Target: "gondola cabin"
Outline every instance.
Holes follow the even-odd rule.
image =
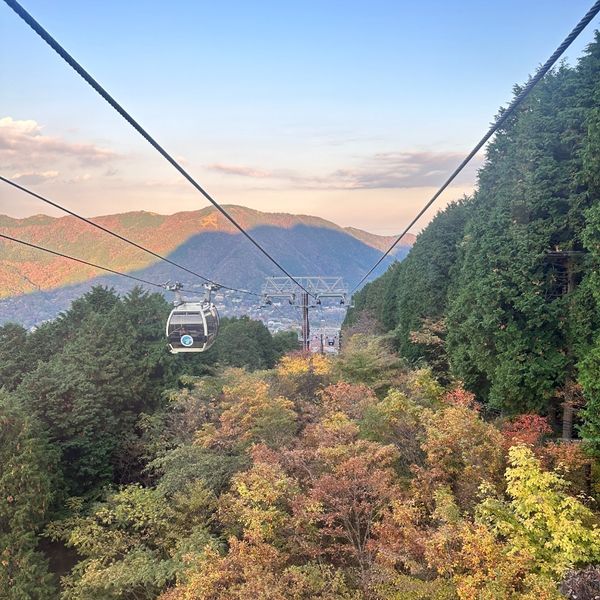
[[[171,353],[192,352],[203,352],[209,349],[215,341],[219,330],[219,316],[215,305],[210,302],[190,302],[184,301],[172,310],[166,324],[166,333]]]

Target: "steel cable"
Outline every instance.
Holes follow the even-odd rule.
[[[538,70],[534,76],[501,114],[483,137],[462,162],[458,166],[433,196],[424,206],[383,255],[364,276],[351,292],[354,293],[382,262],[423,215],[427,210],[439,197],[492,136],[506,121],[529,94],[535,86],[548,72],[560,57],[591,21],[600,11],[600,0],[598,0],[580,21],[550,57]]]
[[[12,242],[20,244],[64,258],[98,269],[117,275],[131,279],[141,283],[165,289],[165,285],[150,281],[131,275],[106,267],[93,263],[56,251],[22,240],[0,233],[0,238],[3,238]]]
[[[4,0],[6,4],[66,62],[111,106],[141,135],[199,192],[228,220],[270,261],[292,281],[307,293],[310,293],[280,264],[202,187],[111,95],[45,30],[16,0]]]
[[[208,283],[214,284],[220,288],[232,291],[255,296],[259,296],[259,294],[250,291],[227,286],[214,281],[147,248],[83,216],[78,214],[71,210],[5,177],[0,175],[0,180],[27,194],[84,222],[112,236],[165,262],[201,279]]]

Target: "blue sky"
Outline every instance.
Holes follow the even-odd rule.
[[[549,55],[591,5],[591,0],[528,0],[443,2],[439,1],[199,2],[23,0],[23,4],[173,155],[178,156],[220,202],[246,205],[262,210],[308,213],[380,233],[396,233],[481,135],[500,106],[510,99],[513,84],[524,81]],[[205,203],[161,158],[5,5],[0,3],[0,166],[3,174],[89,215],[142,209],[166,213],[203,207]],[[45,212],[44,206],[0,187],[0,213],[18,216]],[[471,190],[475,172],[472,168],[443,198],[440,205]],[[567,52],[571,63],[592,38],[595,22]]]

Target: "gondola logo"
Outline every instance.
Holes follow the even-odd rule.
[[[186,335],[181,336],[180,341],[182,345],[186,347],[190,347],[193,345],[194,341],[192,336],[188,334],[184,334]]]

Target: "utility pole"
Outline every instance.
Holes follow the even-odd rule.
[[[274,299],[285,299],[291,305],[301,308],[302,317],[301,338],[303,352],[311,351],[310,324],[309,310],[321,305],[323,299],[337,299],[341,305],[348,306],[348,289],[341,277],[311,276],[299,276],[294,278],[298,282],[308,291],[304,291],[292,279],[285,277],[270,277],[266,279],[262,292],[263,302],[266,306],[272,304]],[[322,328],[321,327],[320,344],[320,352],[324,353]]]
[[[302,348],[304,352],[310,352],[310,334],[309,311],[309,296],[307,292],[302,292],[301,296],[302,300],[301,302],[302,314]]]

